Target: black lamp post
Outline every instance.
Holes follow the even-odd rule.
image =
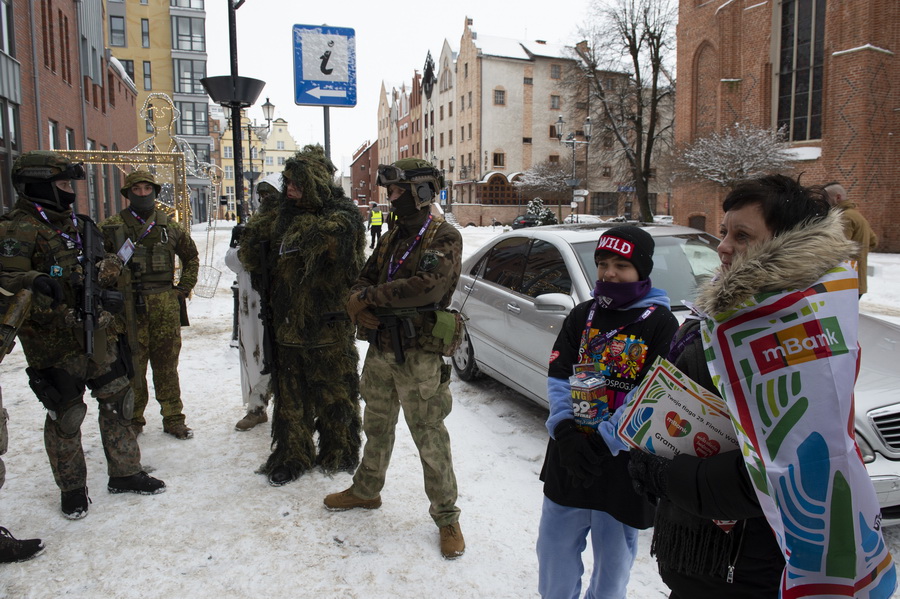
[[[583,126],[584,141],[575,140],[575,132],[570,132],[565,140],[562,139],[565,122],[560,114],[556,123],[556,133],[559,143],[571,145],[572,149],[572,175],[571,179],[565,181],[572,189],[572,201],[574,205],[576,201],[575,191],[580,181],[576,176],[576,151],[578,143],[586,145],[586,175],[588,167],[587,153],[591,139],[592,125],[590,116],[587,117]],[[573,214],[576,209],[573,207]]]
[[[235,11],[244,1],[240,0],[236,3],[232,0],[228,0],[229,10],[229,32],[231,67],[231,75],[201,78],[200,82],[214,103],[231,109],[231,126],[234,137],[234,151],[235,173],[240,174],[243,170],[243,161],[241,141],[241,109],[254,105],[266,83],[261,80],[238,76],[236,21]],[[238,219],[238,224],[242,224],[246,216],[244,202],[243,186],[239,180],[235,190]]]

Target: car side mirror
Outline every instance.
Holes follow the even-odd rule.
[[[536,310],[544,312],[558,312],[567,313],[575,307],[575,300],[569,295],[561,293],[548,293],[537,296],[534,301],[534,305]]]

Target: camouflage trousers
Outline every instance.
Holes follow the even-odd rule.
[[[273,407],[272,428],[272,452],[262,471],[269,474],[275,467],[286,466],[300,474],[318,465],[327,473],[342,471],[352,472],[359,462],[359,450],[361,443],[361,420],[359,402],[358,354],[353,339],[348,337],[345,343],[339,343],[319,348],[302,348],[279,345],[276,372],[278,385]],[[312,439],[318,432],[318,453]]]
[[[144,412],[149,400],[147,377],[148,362],[151,368],[156,398],[159,403],[164,426],[185,422],[178,372],[179,355],[182,343],[181,339],[180,308],[176,291],[172,289],[159,293],[145,295],[147,312],[137,316],[136,329],[137,340],[130,339],[135,373],[131,383],[135,394],[133,422],[143,427],[146,423]]]
[[[83,355],[76,355],[57,365],[78,380],[85,381],[100,405],[98,418],[101,440],[107,462],[108,476],[113,477],[129,476],[141,472],[140,449],[129,420],[122,418],[110,407],[130,390],[127,375],[120,376],[100,386],[92,384],[94,380],[108,373],[111,369],[111,363],[99,364]],[[57,486],[63,492],[86,487],[86,463],[81,441],[80,427],[74,434],[66,435],[48,413],[44,426],[44,443]],[[110,357],[115,361],[117,349],[113,341],[109,346]]]
[[[429,513],[439,528],[458,521],[460,512],[456,504],[458,493],[453,467],[449,435],[444,423],[452,408],[452,399],[449,388],[449,369],[439,354],[417,350],[407,350],[405,364],[396,364],[393,353],[385,353],[370,345],[361,378],[361,395],[366,403],[363,424],[366,439],[362,461],[353,478],[352,492],[360,498],[375,498],[383,488],[395,440],[395,430],[401,408],[408,427],[418,450],[424,474],[425,491],[430,503]]]

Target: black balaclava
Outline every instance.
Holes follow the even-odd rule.
[[[402,195],[391,203],[393,207],[393,211],[397,216],[399,218],[407,217],[417,213],[418,209],[410,185],[406,184],[402,184],[401,186],[404,190]]]
[[[128,191],[128,198],[132,209],[139,214],[145,214],[150,212],[155,206],[155,200],[157,196],[155,189],[152,189],[150,193],[142,196],[135,194],[130,188]]]
[[[47,181],[26,184],[24,189],[25,195],[42,205],[59,210],[68,210],[74,203],[78,195],[74,192],[68,192],[59,188],[52,182]]]

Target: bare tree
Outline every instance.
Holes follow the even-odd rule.
[[[576,86],[584,87],[589,100],[594,129],[592,140],[612,140],[631,178],[626,183],[633,187],[642,221],[652,221],[649,197],[654,157],[663,149],[671,145],[674,121],[674,101],[675,83],[668,66],[673,65],[677,3],[673,0],[593,0],[591,23],[580,32],[586,39],[576,46],[577,60]]]
[[[721,132],[715,132],[708,136],[698,139],[678,154],[679,174],[692,179],[713,182],[724,187],[732,188],[742,181],[771,173],[781,173],[791,169],[790,145],[785,142],[784,130],[763,129],[748,123],[738,122]]]

